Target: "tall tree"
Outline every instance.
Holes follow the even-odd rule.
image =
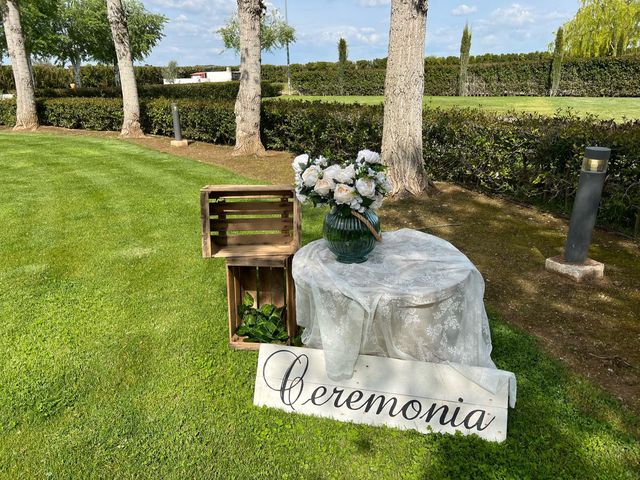
[[[236,128],[236,143],[233,155],[262,155],[265,151],[260,138],[261,88],[261,18],[265,10],[262,0],[237,0],[239,25],[240,71],[240,84],[235,106]]]
[[[347,43],[344,38],[340,38],[338,44],[338,78],[339,94],[344,96],[345,92],[346,75],[347,61]]]
[[[385,89],[384,114],[382,149],[382,160],[388,167],[389,178],[392,184],[391,194],[395,196],[418,195],[428,187],[429,182],[425,171],[422,150],[422,118],[424,83],[424,51],[428,0],[391,0],[391,19]]]
[[[94,60],[100,63],[113,65],[117,85],[120,81],[117,65],[117,56],[107,12],[107,6],[104,0],[82,0],[85,11],[85,16],[83,20],[83,28],[88,55]],[[163,37],[164,24],[168,21],[165,16],[147,11],[140,0],[124,0],[123,4],[129,35],[129,44],[133,61],[141,61],[146,57]]]
[[[141,128],[140,119],[140,111],[137,87],[133,65],[133,61],[127,24],[127,20],[121,0],[107,0],[108,20],[111,28],[121,82],[124,118],[121,133],[121,137],[140,137],[144,135]]]
[[[564,48],[563,29],[561,26],[557,31],[556,36],[553,57],[551,75],[551,81],[550,96],[556,96],[558,92],[561,79],[562,68],[563,52]]]
[[[581,0],[581,6],[574,18],[563,26],[564,33],[565,51],[572,56],[583,57],[618,56],[638,47],[640,43],[640,0]]]
[[[56,24],[56,45],[52,53],[63,65],[68,62],[72,65],[74,73],[74,82],[77,88],[82,88],[81,65],[88,57],[87,43],[85,37],[87,26],[87,12],[83,0],[63,0],[60,4]]]
[[[461,41],[460,52],[460,67],[458,91],[458,96],[468,96],[469,92],[468,71],[471,43],[471,39],[472,39],[468,24],[465,24]]]
[[[286,22],[277,9],[271,9],[267,10],[265,5],[263,5],[260,20],[260,26],[259,30],[261,50],[270,52],[287,46],[287,45],[296,42],[295,29]],[[229,18],[223,26],[218,29],[216,33],[222,38],[225,48],[234,50],[240,54],[240,19],[238,13]],[[238,12],[240,8],[238,4]]]
[[[14,129],[36,129],[39,125],[36,107],[33,79],[30,70],[27,51],[25,47],[25,41],[22,30],[19,6],[17,0],[0,0],[0,14],[2,18],[5,35],[16,87],[16,123]]]
[[[340,38],[338,44],[338,62],[341,64],[346,64],[348,55],[348,49],[346,40],[344,38]]]

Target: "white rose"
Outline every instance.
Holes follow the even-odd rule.
[[[376,182],[372,179],[366,178],[362,178],[357,180],[355,186],[359,194],[363,196],[363,197],[372,198],[374,197],[376,188]]]
[[[313,187],[316,183],[318,179],[321,170],[318,166],[312,165],[305,170],[302,174],[302,179],[305,186],[309,187]]]
[[[321,156],[319,156],[314,162],[314,164],[319,166],[321,167],[325,167],[327,164],[327,160],[325,157]]]
[[[325,196],[329,194],[334,186],[334,182],[323,178],[318,180],[317,181],[314,187],[314,191],[323,196]]]
[[[370,209],[375,210],[379,209],[382,205],[384,198],[382,195],[376,195],[374,198],[374,200],[370,206],[369,207]]]
[[[333,183],[336,177],[340,172],[342,168],[338,165],[333,164],[325,169],[324,168],[323,174],[323,178]]]
[[[380,158],[381,160],[379,153],[371,151],[367,149],[358,152],[357,159],[359,160],[363,160],[367,163],[372,164],[376,164],[380,163]]]
[[[308,198],[307,196],[302,194],[298,192],[296,192],[296,197],[298,198],[299,202],[303,203],[306,202],[307,198]]]
[[[344,184],[340,184],[336,186],[334,193],[334,198],[337,205],[344,204],[350,204],[354,198],[356,194],[354,188]]]
[[[309,155],[305,154],[303,154],[294,158],[292,165],[293,168],[296,173],[301,173],[304,168],[305,168],[307,164],[309,159]]]
[[[335,181],[338,183],[348,183],[354,179],[355,175],[355,168],[351,163],[348,167],[341,169],[339,173],[335,177]]]

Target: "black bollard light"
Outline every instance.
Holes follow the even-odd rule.
[[[611,152],[610,148],[598,147],[587,147],[581,170],[578,187],[572,211],[568,235],[565,247],[564,258],[565,262],[573,264],[582,264],[586,261],[599,206]]]
[[[175,140],[179,142],[182,141],[181,129],[180,125],[179,114],[178,108],[176,103],[172,103],[171,107],[172,111],[173,120],[173,124]]]

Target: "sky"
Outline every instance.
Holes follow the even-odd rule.
[[[426,55],[442,56],[459,55],[460,36],[466,21],[470,24],[473,36],[471,54],[498,53],[518,53],[547,50],[557,28],[572,17],[578,9],[578,0],[543,0],[533,1],[473,0],[455,1],[431,0],[427,18]],[[288,20],[297,31],[297,41],[291,47],[291,62],[337,61],[337,41],[342,37],[347,40],[350,60],[369,59],[385,57],[387,52],[390,17],[390,0],[288,0]],[[218,65],[238,65],[239,59],[233,51],[225,50],[216,30],[235,12],[236,0],[142,0],[149,11],[163,13],[169,19],[165,29],[165,37],[143,64],[164,65],[175,59],[179,65],[213,64]],[[263,54],[263,64],[286,64],[285,51]],[[271,0],[268,4],[284,15],[286,0]]]

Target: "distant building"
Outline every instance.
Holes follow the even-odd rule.
[[[227,67],[225,71],[196,72],[192,74],[190,78],[178,78],[172,81],[165,79],[163,84],[187,84],[200,83],[225,82],[239,80],[240,76],[240,71],[232,71],[230,67]]]

